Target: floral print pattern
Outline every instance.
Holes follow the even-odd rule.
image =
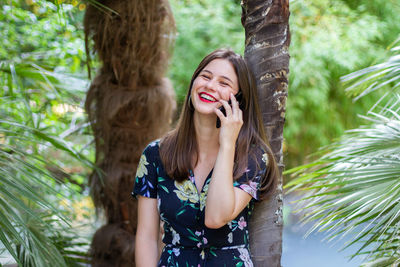
[[[267,166],[268,164],[268,159],[269,161],[267,153],[264,153],[262,156],[262,160]]]
[[[247,249],[242,248],[238,248],[238,250],[240,254],[240,259],[244,262],[244,266],[247,267],[253,267],[253,264],[250,257],[249,252]]]
[[[208,175],[200,192],[197,190],[192,170],[190,170],[188,179],[180,183],[170,178],[165,172],[159,156],[159,140],[148,145],[141,156],[137,171],[133,193],[134,196],[139,195],[157,199],[157,206],[164,228],[163,243],[165,243],[158,266],[186,266],[191,267],[238,266],[249,267],[253,266],[249,252],[248,223],[254,204],[258,197],[259,184],[260,178],[265,171],[268,158],[260,149],[257,158],[257,164],[249,156],[249,165],[245,173],[232,184],[250,194],[253,198],[247,206],[235,219],[218,229],[207,228],[204,223],[206,200],[209,185],[213,171]],[[257,165],[262,167],[256,171]]]
[[[207,195],[209,183],[208,183],[204,185],[203,190],[200,195],[200,211],[203,211],[205,207]]]
[[[193,203],[197,203],[199,199],[199,198],[196,187],[191,181],[187,180],[182,183],[175,181],[174,184],[177,189],[175,190],[174,191],[179,199],[183,201],[187,201],[188,200]]]
[[[247,184],[241,184],[239,187],[243,190],[250,194],[251,195],[255,198],[257,197],[258,185],[260,185],[256,182],[251,181]]]
[[[179,244],[180,240],[180,236],[171,226],[172,236],[173,236],[172,243],[174,245]]]
[[[146,165],[150,164],[147,161],[146,155],[142,154],[138,165],[137,170],[136,177],[141,178],[145,175],[147,175],[148,174]]]

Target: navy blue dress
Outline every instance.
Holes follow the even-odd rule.
[[[246,191],[253,197],[247,206],[235,219],[219,229],[210,229],[205,226],[205,207],[208,188],[212,174],[212,170],[208,176],[200,193],[197,192],[193,171],[189,170],[190,176],[183,182],[179,183],[170,178],[166,173],[161,162],[159,152],[159,139],[149,144],[145,149],[141,157],[137,170],[134,189],[132,194],[152,198],[157,198],[160,218],[164,223],[164,235],[162,239],[165,244],[159,261],[158,266],[197,267],[229,267],[238,266],[249,267],[253,266],[249,252],[248,221],[255,202],[258,198],[259,182],[261,176],[265,171],[267,163],[267,155],[260,152],[258,158],[259,171],[255,176],[256,164],[249,156],[248,168],[241,178],[234,182],[234,186]]]

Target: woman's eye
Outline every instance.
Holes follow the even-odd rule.
[[[210,80],[210,77],[204,74],[199,75],[202,77],[203,77],[203,78],[208,80],[209,78]]]
[[[229,84],[225,82],[220,82],[220,84],[224,86],[228,86]]]

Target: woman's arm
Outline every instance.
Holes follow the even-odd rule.
[[[220,110],[216,109],[215,112],[221,121],[221,125],[219,142],[220,146],[215,164],[211,181],[209,187],[207,196],[205,214],[205,223],[208,228],[220,228],[235,218],[241,212],[251,199],[251,195],[238,188],[234,188],[233,183],[233,169],[235,150],[235,143],[241,127],[243,123],[242,116],[242,112],[239,108],[238,102],[231,93],[232,109],[226,101],[221,101],[225,108],[227,116],[225,117]]]
[[[226,148],[220,147],[215,165],[212,178],[208,190],[205,212],[205,225],[209,228],[220,228],[237,217],[239,213],[243,210],[250,201],[252,196],[246,192],[233,186],[233,162],[234,148]]]
[[[146,267],[157,266],[159,258],[158,238],[159,234],[159,216],[157,206],[157,199],[139,196],[138,203],[138,221],[136,237],[135,244],[135,259],[137,267]]]

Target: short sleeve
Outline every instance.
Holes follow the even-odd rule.
[[[261,150],[256,153],[255,160],[253,156],[249,156],[248,161],[248,166],[246,170],[240,178],[234,182],[234,186],[241,189],[251,195],[254,199],[259,200],[259,191],[261,184],[261,180],[265,173],[267,168],[268,162],[268,155],[263,151]]]
[[[158,141],[154,141],[147,146],[144,150],[141,156],[137,169],[136,173],[135,182],[132,194],[133,197],[137,197],[139,195],[151,198],[157,198],[158,163],[159,156],[158,145]]]

